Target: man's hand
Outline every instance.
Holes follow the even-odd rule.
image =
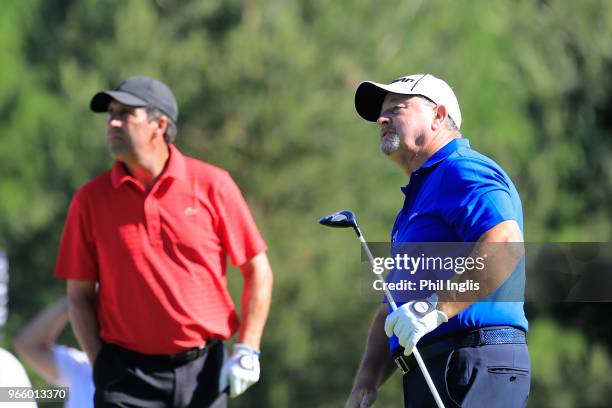
[[[248,388],[259,380],[260,374],[259,352],[256,350],[244,344],[237,343],[234,346],[232,355],[224,365],[221,371],[219,385],[219,392],[223,392],[229,385],[230,391],[230,397],[234,398],[240,395]]]
[[[358,388],[353,388],[345,405],[345,408],[367,408],[372,407],[377,397],[377,392],[376,388],[366,387],[356,387]]]
[[[401,346],[405,349],[404,354],[407,356],[411,354],[419,339],[439,326],[439,325],[448,321],[448,317],[442,312],[434,308],[426,314],[418,316],[410,305],[420,301],[414,301],[403,305],[388,315],[385,321],[385,333],[390,338],[394,333],[397,337]]]

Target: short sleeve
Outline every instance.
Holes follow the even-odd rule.
[[[79,191],[73,199],[68,213],[61,240],[57,258],[54,276],[57,278],[83,280],[97,280],[98,276],[97,259],[96,249],[91,229],[91,225],[84,200],[82,191]]]
[[[266,245],[254,221],[249,208],[242,194],[234,181],[229,174],[225,173],[226,175],[217,192],[215,205],[219,216],[219,235],[230,257],[233,266],[240,266],[252,258],[259,253],[266,250]]]
[[[442,217],[465,242],[475,242],[488,230],[504,221],[511,220],[520,220],[512,199],[512,187],[511,182],[499,168],[492,163],[485,162],[477,159],[463,158],[450,163],[446,169],[442,179],[444,184],[439,190],[441,195],[437,198],[442,204]]]

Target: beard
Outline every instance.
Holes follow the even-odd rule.
[[[380,144],[380,149],[383,154],[388,155],[398,150],[400,146],[400,140],[399,136],[395,133],[389,133],[381,139]]]

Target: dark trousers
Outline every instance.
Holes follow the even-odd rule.
[[[453,407],[521,408],[526,406],[530,388],[530,362],[527,344],[496,344],[461,348],[444,353],[425,361],[426,365],[446,408]],[[422,408],[436,407],[435,401],[419,368],[416,368],[403,376],[404,403],[406,408]]]
[[[179,363],[167,361],[160,358],[147,356],[122,349],[116,346],[104,345],[94,363],[93,374],[95,389],[94,403],[96,407],[208,407],[219,398],[218,388],[220,371],[224,361],[225,353],[223,343],[219,341],[210,346],[203,355],[191,361]],[[215,403],[215,408],[226,407],[225,403],[221,404]]]

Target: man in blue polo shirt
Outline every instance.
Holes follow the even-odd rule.
[[[395,370],[394,360],[402,371],[405,407],[433,407],[435,403],[412,353],[417,344],[445,406],[478,407],[526,407],[530,383],[530,364],[526,341],[527,324],[521,299],[515,296],[517,287],[522,294],[524,287],[524,266],[522,257],[523,217],[519,195],[511,180],[495,162],[471,149],[468,141],[460,135],[461,114],[456,96],[447,83],[429,74],[407,75],[387,85],[365,80],[356,89],[355,104],[359,116],[380,126],[380,149],[411,177],[402,191],[405,195],[404,204],[396,219],[392,233],[392,243],[425,242],[473,243],[473,253],[501,245],[511,249],[485,259],[484,271],[473,269],[464,275],[482,279],[481,283],[488,283],[489,291],[481,291],[475,299],[468,296],[454,298],[431,296],[425,299],[408,301],[392,312],[386,303],[381,306],[371,326],[366,346],[346,407],[370,407],[376,398],[377,390]]]

